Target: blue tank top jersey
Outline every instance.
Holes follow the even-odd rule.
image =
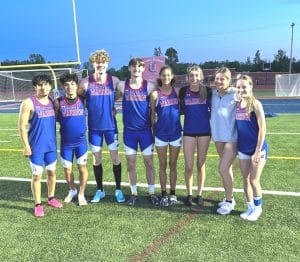
[[[86,141],[85,132],[86,134],[86,117],[84,105],[83,101],[78,97],[76,102],[71,105],[65,97],[61,97],[59,100],[59,107],[58,120],[60,124],[61,146],[77,146]]]
[[[149,101],[149,97],[147,89],[147,82],[145,79],[139,89],[133,89],[130,87],[129,80],[126,80],[125,83],[122,106],[123,108],[123,118],[124,130],[138,131],[147,130],[151,128],[150,112]]]
[[[29,121],[30,127],[29,126],[28,137],[30,146],[33,154],[40,154],[52,151],[56,151],[57,147],[56,146],[56,124],[54,106],[52,101],[50,98],[48,104],[44,105],[39,102],[35,96],[30,97],[33,103],[34,109],[32,117]]]
[[[116,130],[113,112],[113,110],[115,99],[115,89],[114,91],[112,76],[107,75],[107,79],[105,83],[101,84],[97,83],[93,76],[94,75],[90,75],[88,81],[88,87],[86,93],[86,101],[88,112],[88,124],[89,130],[106,131]]]
[[[258,139],[259,126],[258,125],[256,114],[252,111],[249,116],[246,112],[246,108],[242,108],[239,106],[237,106],[236,113],[236,121],[238,137],[238,151],[248,155],[253,155],[255,151]],[[264,141],[263,146],[264,148],[266,145],[266,141]]]
[[[191,134],[211,134],[210,121],[210,102],[208,99],[202,100],[198,92],[192,92],[189,87],[186,87],[186,91],[183,100],[184,123],[184,133]]]
[[[155,124],[155,134],[158,138],[161,135],[165,135],[180,134],[182,130],[180,120],[179,99],[173,87],[170,95],[166,95],[159,89],[158,88],[157,95],[157,102],[156,109],[157,117],[157,121]]]

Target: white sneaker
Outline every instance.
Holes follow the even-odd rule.
[[[230,214],[233,209],[234,209],[235,203],[233,203],[225,202],[221,207],[217,209],[217,213],[222,214],[220,215],[225,215]]]
[[[254,210],[252,211],[250,215],[248,215],[246,219],[250,221],[256,221],[260,216],[262,212],[262,207],[260,206],[255,206]]]
[[[67,195],[64,200],[65,203],[70,203],[77,194],[77,190],[76,188],[72,190],[72,189],[69,190]]]
[[[225,198],[220,202],[218,204],[219,208],[220,207],[226,203],[226,198]],[[235,207],[236,203],[236,202],[234,198],[232,198],[232,202],[234,205]]]
[[[240,214],[240,217],[243,219],[247,219],[248,216],[252,213],[254,209],[250,207],[248,207],[248,209],[244,212]]]
[[[85,195],[82,195],[78,194],[78,202],[79,206],[83,206],[87,205],[87,202],[84,196]]]

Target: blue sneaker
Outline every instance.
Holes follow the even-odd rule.
[[[115,193],[116,201],[119,203],[125,202],[125,199],[121,190],[117,189],[116,191],[115,189]]]
[[[99,190],[97,190],[92,200],[90,201],[93,203],[97,203],[102,199],[105,197],[105,193],[103,189],[103,191]]]

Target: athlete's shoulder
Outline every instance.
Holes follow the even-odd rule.
[[[26,99],[22,102],[20,107],[24,109],[33,109],[34,107],[33,100],[34,98],[32,97],[30,97]]]
[[[158,97],[158,91],[160,90],[157,89],[153,90],[150,94],[150,99],[152,100],[156,100]]]

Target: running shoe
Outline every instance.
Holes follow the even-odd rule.
[[[44,209],[42,205],[41,204],[36,206],[35,205],[34,212],[34,216],[37,217],[43,217],[44,215]]]
[[[163,196],[162,196],[159,203],[161,207],[162,206],[169,206],[169,199],[167,195]]]
[[[262,213],[262,207],[260,206],[255,206],[253,211],[251,213],[246,219],[250,221],[257,221],[257,220],[260,216]]]
[[[169,198],[169,205],[176,205],[177,201],[177,199],[176,195],[170,195]]]
[[[118,190],[115,190],[115,193],[116,201],[119,203],[125,202],[125,198],[121,190],[120,189],[116,189]]]
[[[135,195],[131,195],[127,201],[126,202],[127,205],[130,206],[134,206],[138,200],[138,197]]]
[[[217,213],[218,213],[222,215],[227,215],[231,213],[231,212],[234,208],[235,204],[234,203],[226,202],[225,201],[225,205],[224,203],[220,208],[217,209]]]
[[[51,206],[55,208],[62,208],[63,205],[55,198],[50,199],[52,200],[48,200],[48,202],[47,202],[49,206]]]
[[[103,189],[103,191],[101,190],[97,190],[92,200],[90,201],[93,203],[97,203],[102,199],[105,197],[105,193]]]
[[[77,190],[76,188],[74,189],[70,189],[67,194],[67,195],[64,200],[64,203],[68,203],[72,202],[72,201],[77,194]]]
[[[158,206],[160,202],[158,198],[155,194],[150,194],[148,197],[149,202],[153,205],[156,206]]]
[[[83,206],[87,205],[87,202],[84,195],[82,195],[78,194],[78,203],[80,207]]]

